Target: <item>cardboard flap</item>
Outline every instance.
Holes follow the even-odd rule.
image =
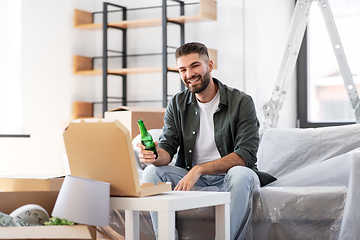
[[[164,192],[167,192],[172,190],[171,186],[171,182],[161,182],[156,185],[155,185],[152,183],[143,183],[141,186],[141,190],[138,195],[139,197],[143,197],[153,195]]]
[[[142,189],[155,186],[153,183],[143,183],[141,186]]]
[[[125,127],[117,120],[111,120],[105,119],[93,121],[87,120],[74,121],[70,123],[64,133],[64,139],[70,167],[71,175],[86,178],[107,182],[111,184],[110,193],[113,196],[137,196],[140,191],[140,186],[135,157],[131,142],[129,130]]]
[[[37,178],[11,178],[7,177],[3,178],[0,177],[0,191],[59,191],[61,187],[63,180],[63,178],[55,177],[57,178],[49,178],[45,179]]]
[[[7,227],[1,228],[0,235],[0,239],[70,239],[92,239],[90,232],[87,226],[81,225],[76,226],[41,226],[19,227]]]

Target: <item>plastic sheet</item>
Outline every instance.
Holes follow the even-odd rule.
[[[356,186],[360,181],[360,124],[338,127],[329,127],[313,129],[268,129],[262,135],[258,155],[258,166],[260,170],[273,174],[278,180],[264,187],[255,189],[252,198],[251,217],[246,239],[264,240],[269,239],[279,240],[298,239],[304,240],[331,239],[337,240],[360,239],[360,189]],[[209,207],[176,212],[176,225],[179,235],[179,239],[191,239],[204,240],[214,239],[215,234],[214,207]],[[150,240],[155,239],[150,218],[148,212],[143,212],[140,217],[141,239]],[[112,229],[122,235],[124,234],[124,222],[112,215]]]

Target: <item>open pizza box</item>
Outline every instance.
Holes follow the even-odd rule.
[[[63,135],[70,168],[71,175],[74,176],[102,181],[110,183],[110,196],[117,196],[142,197],[157,194],[163,192],[171,191],[171,183],[160,183],[154,186],[152,183],[140,184],[134,152],[132,146],[129,130],[117,120],[107,119],[77,119],[70,123]]]

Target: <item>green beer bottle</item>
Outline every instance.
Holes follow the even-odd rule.
[[[140,137],[142,143],[146,148],[144,149],[153,151],[156,156],[157,159],[158,155],[158,154],[154,143],[151,135],[148,133],[146,128],[142,119],[139,119],[138,122],[139,127],[141,135],[141,139]]]

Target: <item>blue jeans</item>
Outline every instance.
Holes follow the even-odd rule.
[[[245,239],[251,215],[250,213],[252,201],[252,195],[254,187],[260,184],[258,177],[254,171],[246,167],[237,166],[228,170],[227,174],[211,175],[202,175],[192,189],[195,190],[207,187],[214,187],[221,190],[226,191],[231,193],[230,208],[230,235],[232,240],[239,239]],[[148,165],[143,173],[142,180],[145,184],[151,182],[155,184],[162,182],[171,182],[173,189],[181,179],[186,175],[188,171],[182,168],[168,165],[164,166],[160,166]],[[157,212],[150,212],[155,233],[157,235],[158,224],[157,217]]]

